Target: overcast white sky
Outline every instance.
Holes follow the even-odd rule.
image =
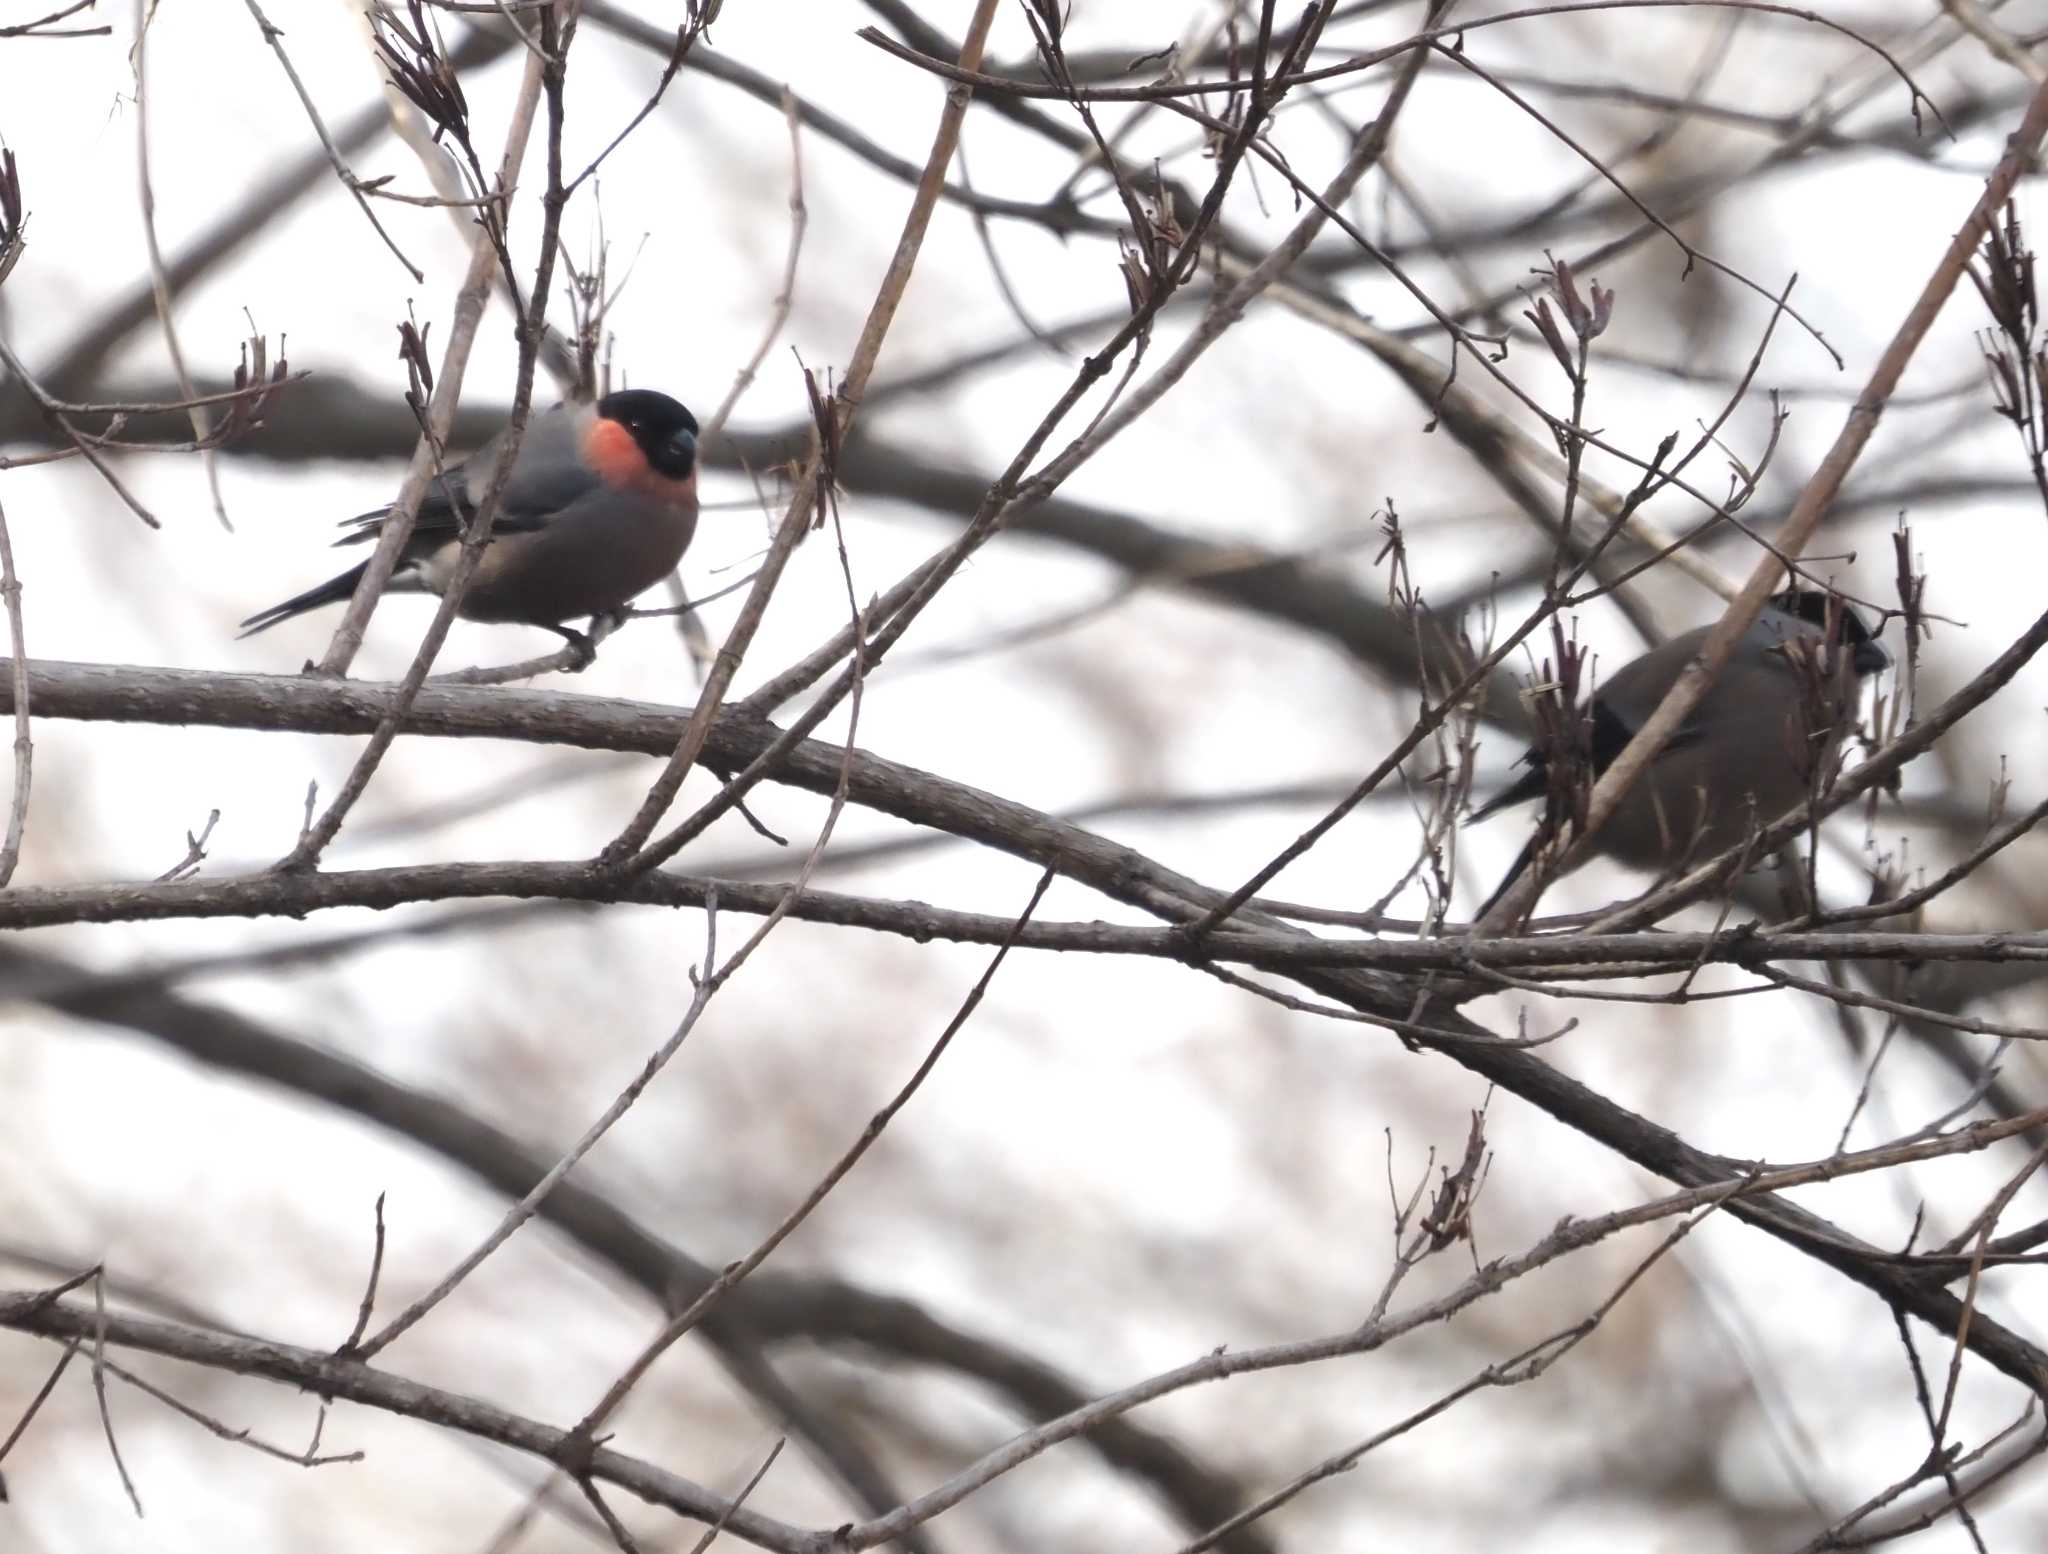
[[[1289,1014],[1173,966],[1029,955],[1015,959],[923,1094],[778,1260],[915,1298],[1108,1388],[1211,1349],[1328,1332],[1362,1318],[1386,1266],[1388,1150],[1404,1183],[1462,1142],[1481,1084],[1370,1029]],[[1884,1486],[1926,1449],[1890,1322],[1864,1294],[1749,1231],[1710,1222],[1575,1359],[1539,1385],[1470,1402],[1293,1506],[1273,1529],[1284,1548],[1775,1549]],[[272,1337],[332,1345],[355,1314],[375,1194],[390,1194],[389,1308],[427,1285],[495,1219],[495,1198],[394,1138],[25,1004],[0,1010],[0,1236],[89,1259]],[[1124,579],[1077,552],[1020,539],[984,551],[867,690],[858,742],[874,752],[1053,811],[1129,793],[1201,793],[1358,775],[1407,727],[1414,701],[1305,634],[1153,588],[1053,637],[928,668],[916,659],[1111,595]],[[1511,567],[1534,543],[1501,498],[1367,355],[1263,307],[1066,490],[1198,536],[1331,550],[1330,564],[1375,592],[1373,512],[1391,498],[1432,595]],[[748,1249],[903,1080],[980,970],[984,954],[785,924],[589,1167],[591,1179],[713,1266]],[[636,909],[376,950],[309,970],[207,979],[192,989],[469,1105],[543,1146],[572,1140],[682,1015],[702,918]],[[35,657],[284,673],[321,649],[331,614],[238,643],[233,622],[327,574],[332,522],[390,500],[400,465],[222,459],[226,534],[194,459],[125,460],[120,472],[165,524],[151,533],[76,462],[0,473]],[[326,1443],[370,1461],[303,1473],[211,1441],[133,1392],[115,1393],[124,1452],[150,1515],[135,1522],[106,1460],[89,1388],[75,1372],[10,1460],[0,1548],[478,1550],[518,1504],[533,1467],[369,1412],[338,1410]],[[777,112],[689,71],[564,226],[579,259],[605,234],[632,276],[614,315],[620,373],[710,411],[761,334],[787,239],[788,136]],[[1686,226],[1686,236],[1800,306],[1848,363],[1781,326],[1760,384],[1860,385],[2000,148],[2005,121],[1926,163],[1864,151],[1763,180]],[[158,875],[215,808],[212,874],[263,865],[295,839],[308,780],[334,791],[355,741],[40,722],[24,884]],[[33,367],[142,276],[128,6],[101,4],[112,38],[0,43],[0,135],[18,156],[33,222],[0,325]],[[1589,1006],[1556,1062],[1707,1149],[1790,1161],[1830,1151],[1862,1077],[1829,1017],[1778,997],[1645,1010]],[[303,367],[397,396],[396,320],[445,321],[467,252],[446,214],[381,202],[377,213],[428,280],[415,285],[331,179],[177,304],[194,366],[225,370],[250,317]],[[1253,1487],[1271,1486],[1581,1313],[1648,1247],[1627,1242],[1389,1353],[1177,1396],[1145,1414]],[[420,740],[399,745],[329,862],[584,856],[618,828],[651,774],[640,761]],[[393,1368],[562,1423],[593,1399],[655,1322],[645,1301],[535,1229],[388,1357]],[[149,38],[159,236],[174,254],[312,136],[299,102],[242,6],[163,4]],[[797,363],[843,365],[907,208],[908,190],[807,134],[805,247],[790,326],[734,424],[779,427],[804,413]],[[942,101],[937,85],[853,36],[876,19],[850,0],[729,0],[710,41],[920,162]],[[1434,69],[1401,119],[1396,162],[1450,228],[1537,206],[1575,175],[1573,158],[1482,86]],[[1959,682],[2040,610],[2042,512],[2020,496],[1909,513],[1941,615],[1923,696]],[[1071,1447],[935,1524],[941,1549],[1165,1550],[1187,1534]],[[1495,1100],[1480,1255],[1516,1250],[1557,1220],[1638,1202],[1657,1185],[1513,1100]],[[873,1433],[910,1493],[1018,1427],[972,1389],[808,1353],[790,1374]],[[777,1435],[700,1353],[678,1351],[623,1415],[619,1444],[729,1492]],[[1618,345],[1725,371],[1747,359],[1767,309],[1650,244],[1614,270]],[[1077,365],[1045,352],[876,413],[871,430],[987,476],[1005,464]],[[1709,22],[1636,13],[1472,34],[1482,62],[1682,92]],[[969,219],[940,208],[877,381],[1018,332]],[[1300,806],[1100,827],[1212,885],[1236,884],[1314,818]],[[1050,323],[1118,306],[1124,293],[1108,245],[997,222],[992,235],[1028,311]],[[2018,804],[2038,799],[2045,677],[2027,674],[1912,781],[1978,798],[2008,756]],[[1369,804],[1275,887],[1291,899],[1363,907],[1413,855],[1415,816],[1401,800]],[[1742,25],[1710,99],[1788,112],[1856,56],[1781,20]],[[381,919],[335,912],[308,923],[177,922],[33,936],[104,968],[334,933]],[[1871,459],[1927,475],[2025,472],[1981,395],[1886,420]],[[330,125],[374,98],[377,77],[346,4],[273,0],[268,14]],[[1036,871],[951,845],[833,877],[833,887],[1015,912]],[[1872,1238],[1897,1241],[1915,1202],[1974,1204],[2013,1162],[1997,1155],[1830,1186],[1807,1201]],[[566,161],[580,167],[645,99],[659,61],[588,26],[574,48]],[[1614,367],[1601,375],[1586,419],[1635,449],[1712,416],[1722,389]],[[763,679],[844,621],[844,587],[828,543],[800,551],[740,681]],[[929,514],[854,496],[843,505],[856,590],[873,594],[957,531]],[[671,631],[645,622],[613,640],[574,691],[687,704],[697,682]],[[1036,199],[1066,176],[1066,160],[977,107],[965,135],[977,188]],[[684,575],[702,593],[744,572],[765,531],[748,484],[721,478]],[[1070,45],[1156,48],[1211,7],[1077,1]],[[159,1366],[200,1405],[292,1440],[311,1427],[308,1399]],[[1918,1126],[1954,1097],[1954,1083],[1910,1053],[1889,1065],[1857,1144]],[[1758,507],[1794,491],[1840,424],[1842,400],[1799,398]],[[792,1448],[752,1503],[818,1526],[851,1514],[839,1491]],[[1981,308],[1964,291],[1913,367],[1909,392],[1974,373]],[[1945,924],[2038,923],[2038,867],[2024,850]],[[1889,598],[1889,510],[1829,530],[1845,585]],[[1697,127],[1641,172],[1644,180],[1745,167],[1768,141]],[[574,778],[426,833],[383,829],[427,806],[539,770]],[[509,403],[515,354],[505,309],[493,307],[467,375],[472,403]],[[401,672],[428,612],[407,599],[380,610],[357,672]],[[2014,77],[1968,46],[1926,72],[1938,99],[2013,89]],[[546,649],[539,632],[458,625],[443,661],[493,663]],[[34,1394],[54,1351],[0,1336],[0,1423]],[[518,60],[466,80],[486,159],[495,159]],[[1523,838],[1512,816],[1472,834],[1461,887],[1476,900]],[[1311,110],[1280,131],[1295,166],[1321,184],[1341,143]],[[2024,1484],[1987,1521],[2008,1548],[2043,1540],[2048,1496]],[[1394,282],[1365,268],[1344,282],[1355,307],[1389,326],[1421,316]],[[1273,237],[1294,212],[1266,175],[1233,195],[1232,220]],[[2011,1390],[1970,1373],[1958,1407],[1972,1441],[2012,1413]],[[1611,154],[1647,121],[1567,100],[1558,113]],[[1670,630],[1709,618],[1711,596],[1659,578],[1651,594]],[[1628,877],[1596,866],[1553,892],[1559,910],[1611,899]],[[768,790],[761,818],[806,842],[823,806]],[[763,853],[744,825],[723,823],[680,866]],[[1541,244],[1492,246],[1475,261],[1490,285],[1542,263]],[[422,190],[417,161],[387,138],[353,165]],[[1639,649],[1617,612],[1582,616],[1606,663]],[[1056,887],[1046,916],[1132,915],[1076,887]],[[1519,347],[1508,369],[1561,407],[1555,368]],[[1850,122],[1872,133],[1906,116],[1895,85]],[[1404,7],[1343,35],[1359,48],[1415,24]],[[1029,50],[1020,9],[1004,9],[990,57]],[[160,376],[162,342],[142,331],[118,366]],[[1750,459],[1765,421],[1751,406],[1726,435]],[[849,813],[845,838],[900,834],[894,822]],[[972,7],[947,0],[919,11],[956,34]],[[544,1522],[524,1548],[596,1546]],[[1163,156],[1187,138],[1153,123],[1137,144]],[[1514,754],[1497,733],[1482,748],[1486,781]],[[1519,1006],[1493,999],[1476,1012],[1508,1032]],[[1377,86],[1331,99],[1363,118]]]

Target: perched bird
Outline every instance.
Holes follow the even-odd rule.
[[[524,623],[547,628],[589,652],[591,639],[563,622],[612,613],[673,571],[694,535],[698,513],[696,486],[697,422],[682,404],[662,393],[636,389],[613,393],[591,405],[560,404],[529,421],[486,544],[457,613],[472,621]],[[388,588],[392,592],[442,593],[454,572],[465,529],[483,496],[505,435],[504,431],[431,485]],[[351,598],[367,562],[241,622],[246,637],[309,610]],[[340,545],[364,543],[378,536],[391,510],[387,507],[347,521]]]
[[[1714,683],[1592,838],[1593,850],[1633,866],[1662,873],[1722,852],[1740,842],[1753,828],[1776,820],[1808,798],[1814,774],[1832,760],[1855,717],[1860,681],[1889,667],[1890,657],[1856,610],[1821,591],[1794,587],[1774,597],[1742,637]],[[1711,627],[1700,627],[1678,636],[1624,665],[1595,690],[1585,720],[1580,754],[1595,781],[1626,747],[1698,652]],[[1538,745],[1520,759],[1530,769],[1511,786],[1471,813],[1475,822],[1511,805],[1551,794],[1552,756]],[[1557,821],[1548,815],[1475,918],[1483,917],[1510,888],[1553,834]],[[1567,796],[1552,809],[1560,817],[1572,809]]]

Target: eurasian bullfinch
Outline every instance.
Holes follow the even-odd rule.
[[[1743,636],[1709,690],[1592,838],[1592,850],[1639,868],[1663,873],[1709,858],[1737,844],[1753,828],[1777,820],[1810,796],[1813,774],[1831,759],[1854,721],[1860,682],[1890,666],[1890,657],[1855,609],[1820,590],[1793,588],[1774,597]],[[1617,758],[1695,656],[1711,628],[1701,627],[1679,635],[1622,666],[1597,689],[1590,703],[1585,752],[1595,780]],[[1506,790],[1472,812],[1473,821],[1550,791],[1550,757],[1534,747],[1520,759],[1529,770]],[[1541,825],[1476,917],[1483,917],[1520,876],[1550,835]]]
[[[526,429],[482,556],[458,609],[470,621],[540,625],[587,649],[590,639],[562,622],[614,612],[673,571],[694,535],[698,513],[696,485],[697,423],[684,405],[659,392],[635,389],[612,393],[593,404],[561,404],[531,419]],[[392,592],[443,592],[455,568],[463,533],[486,489],[504,432],[430,486],[388,589]],[[367,562],[243,621],[243,637],[310,610],[352,597]],[[350,530],[337,545],[364,543],[377,537],[390,512],[388,507],[343,522]]]

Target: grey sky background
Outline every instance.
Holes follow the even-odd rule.
[[[1169,963],[1020,953],[911,1107],[771,1265],[845,1276],[1022,1347],[1099,1392],[1210,1351],[1338,1331],[1363,1318],[1389,1266],[1388,1189],[1458,1155],[1483,1083],[1374,1029],[1287,1012]],[[1926,1442],[1890,1319],[1870,1297],[1749,1229],[1711,1220],[1544,1381],[1478,1396],[1300,1498],[1267,1527],[1282,1549],[1787,1550],[1919,1461]],[[0,1235],[281,1340],[332,1347],[354,1320],[380,1191],[390,1228],[381,1309],[398,1310],[496,1222],[498,1197],[392,1135],[27,1002],[0,1006]],[[1077,549],[1016,537],[981,553],[865,690],[861,747],[1055,813],[1109,799],[1355,781],[1411,723],[1416,697],[1306,633],[1127,576]],[[1540,539],[1382,367],[1333,335],[1263,303],[1062,493],[1205,539],[1296,551],[1383,597],[1376,513],[1395,505],[1425,594],[1455,596],[1539,553]],[[986,952],[786,922],[722,996],[677,1060],[578,1173],[713,1267],[751,1248],[903,1082],[986,963]],[[565,1148],[682,1017],[702,914],[616,907],[196,981],[186,989],[464,1104],[536,1144]],[[78,461],[0,472],[34,657],[290,674],[327,642],[332,611],[238,643],[234,621],[328,574],[333,522],[391,500],[396,462],[274,462],[256,447],[218,461],[232,534],[217,526],[195,457],[126,458],[119,471],[165,525],[151,533]],[[324,1444],[368,1461],[302,1471],[234,1449],[126,1388],[112,1407],[147,1520],[127,1508],[79,1366],[7,1462],[0,1548],[481,1551],[539,1481],[535,1463],[357,1407],[333,1410]],[[710,411],[762,334],[788,239],[789,138],[779,112],[689,70],[564,221],[573,258],[611,243],[619,377]],[[1794,302],[1847,362],[1781,321],[1757,383],[1799,391],[1753,512],[1775,514],[1800,486],[2001,149],[2016,108],[1923,155],[1861,144],[1755,179],[1687,216],[1685,238]],[[332,793],[357,740],[39,721],[24,885],[154,877],[217,808],[208,876],[265,866],[297,837],[309,780]],[[1582,1020],[1551,1060],[1706,1149],[1787,1162],[1832,1151],[1863,1078],[1825,1007],[1766,994],[1680,1007],[1527,1003],[1531,1030]],[[127,6],[101,5],[111,38],[0,42],[0,133],[22,162],[31,245],[0,299],[0,330],[33,367],[143,277]],[[195,371],[225,372],[251,317],[301,367],[397,399],[396,323],[410,308],[440,344],[467,247],[446,212],[377,203],[417,285],[329,178],[176,304]],[[1655,1233],[1608,1243],[1381,1353],[1178,1393],[1139,1415],[1256,1493],[1584,1314],[1647,1253]],[[2047,545],[2015,443],[1975,379],[1982,304],[1960,289],[1903,391],[1969,390],[1887,416],[1858,482],[2007,478],[2015,488],[1908,510],[1942,626],[1927,651],[1923,699],[1963,681],[2036,615]],[[642,1295],[535,1225],[385,1357],[392,1369],[563,1424],[588,1405],[659,1322]],[[478,742],[402,740],[328,862],[584,857],[618,829],[653,774],[647,761]],[[164,3],[149,30],[150,126],[160,240],[172,255],[313,137],[300,104],[243,7]],[[1489,67],[1684,94],[1708,47],[1726,47],[1701,96],[1774,115],[1870,68],[1852,44],[1789,18],[1685,11],[1549,18],[1469,35]],[[1769,305],[1655,240],[1590,273],[1618,291],[1612,347],[1681,371],[1601,364],[1586,420],[1635,451],[1712,418],[1761,334]],[[907,209],[910,191],[809,131],[801,142],[807,226],[790,323],[732,424],[750,432],[801,424],[800,369],[843,366]],[[878,18],[849,0],[730,0],[703,48],[745,62],[920,163],[943,99],[937,83],[853,36]],[[1393,163],[1451,232],[1539,208],[1586,169],[1489,88],[1436,64],[1401,117]],[[844,1349],[796,1346],[785,1371],[918,1494],[1022,1426],[1016,1412],[969,1383]],[[1154,1497],[1063,1446],[930,1526],[940,1550],[1171,1551],[1192,1535]],[[1515,1251],[1559,1221],[1644,1201],[1663,1186],[1511,1098],[1493,1099],[1477,1254]],[[619,1415],[615,1445],[732,1493],[782,1433],[694,1343],[683,1344]],[[1032,347],[991,372],[874,406],[861,431],[989,479],[1008,461],[1079,361]],[[1021,332],[970,218],[940,206],[876,384]],[[1909,777],[1907,794],[1981,805],[2005,760],[2019,805],[2037,800],[2048,675],[2032,668]],[[57,929],[28,937],[107,972],[307,939],[431,910]],[[1093,824],[1210,885],[1234,886],[1322,812],[1298,803]],[[1918,1205],[1976,1204],[2013,1170],[2019,1145],[1793,1195],[1873,1240],[1896,1244]],[[1111,245],[997,220],[989,237],[1028,315],[1049,326],[1123,305]],[[1363,909],[1413,857],[1416,811],[1395,794],[1369,803],[1272,887],[1290,900]],[[1014,915],[1037,870],[946,842],[827,875],[827,887]],[[348,4],[274,0],[269,13],[329,125],[375,99],[378,78]],[[566,162],[580,168],[646,98],[660,61],[587,21],[571,56]],[[826,532],[800,549],[738,682],[743,692],[845,623],[845,587]],[[958,532],[959,518],[852,493],[841,504],[856,594],[865,600]],[[572,691],[690,705],[696,673],[670,624],[643,620],[610,641]],[[1413,273],[1440,301],[1519,282],[1618,226],[1574,219]],[[683,576],[700,595],[747,572],[769,533],[753,481],[718,475]],[[141,1368],[231,1424],[303,1446],[313,1400],[165,1363]],[[1042,199],[1071,163],[978,104],[964,137],[976,189]],[[1069,47],[1145,53],[1211,20],[1214,5],[1075,1]],[[1661,195],[1751,166],[1770,136],[1696,120],[1630,176]],[[1961,1094],[1947,1069],[1902,1049],[1850,1138],[1861,1147],[1925,1123]],[[825,806],[770,787],[755,806],[791,854],[724,820],[679,865],[794,864]],[[1888,602],[1895,500],[1832,520],[1816,545],[1845,589]],[[1956,929],[2041,922],[2039,849],[2022,846],[1940,910]],[[749,1503],[810,1526],[857,1515],[843,1488],[793,1442]],[[2018,78],[1967,39],[1915,73],[1943,107],[2018,90]],[[1458,904],[1476,903],[1527,834],[1514,814],[1460,839]],[[380,606],[356,673],[401,674],[430,612],[402,598]],[[1613,157],[1654,121],[1610,101],[1549,97],[1548,112]],[[502,301],[481,331],[464,402],[509,404],[515,343]],[[1992,1547],[2029,1547],[2048,1535],[2048,1495],[2023,1477],[1984,1514]],[[1304,101],[1274,131],[1298,172],[1320,186],[1344,140]],[[0,1334],[0,1427],[19,1414],[55,1359],[50,1345]],[[465,79],[485,160],[495,159],[520,63],[511,55]],[[458,624],[443,665],[504,662],[548,649],[544,633]],[[1424,317],[1398,283],[1365,265],[1339,281],[1357,311],[1392,329]],[[1231,192],[1230,219],[1271,242],[1296,213],[1264,169]],[[1719,601],[1663,568],[1643,592],[1667,632],[1712,619]],[[2011,1386],[1966,1371],[1958,1430],[1978,1441],[2017,1411]],[[1129,146],[1203,185],[1186,127],[1149,118]],[[1551,891],[1550,910],[1596,907],[1641,881],[1598,863]],[[1371,232],[1415,244],[1413,212],[1371,179],[1349,210]],[[1541,346],[1518,338],[1502,370],[1562,410],[1563,383]],[[1867,841],[1856,814],[1835,822],[1822,880],[1850,894]],[[1933,865],[1956,843],[1887,811],[1875,843]],[[1844,123],[1866,141],[1907,123],[1906,91],[1887,85]],[[1900,3],[1826,13],[1907,40],[1937,12]],[[162,338],[145,328],[116,357],[109,383],[164,377]],[[1344,25],[1347,50],[1407,35],[1420,10],[1389,7]],[[1605,665],[1643,645],[1604,605],[1578,617]],[[1131,910],[1061,882],[1042,915],[1138,921]],[[417,158],[387,137],[352,165],[423,191]],[[546,1514],[516,1546],[534,1551],[605,1546]],[[1020,8],[1001,12],[989,53],[1006,70],[1030,53]],[[523,266],[536,242],[537,140],[512,233]],[[622,1506],[649,1548],[689,1548],[673,1518]],[[1760,394],[1723,433],[1747,461],[1769,428]],[[1386,72],[1328,98],[1353,123],[1371,116]],[[1412,1302],[1471,1271],[1462,1251],[1415,1274]],[[441,824],[432,811],[511,782],[529,790]],[[1520,744],[1486,729],[1479,783],[1498,781]],[[1006,633],[1114,597],[1100,612],[1012,647]],[[835,846],[909,831],[850,810]],[[954,36],[973,8],[949,0],[919,11]],[[1506,1034],[1526,1007],[1508,996],[1475,1007]],[[2001,1318],[2043,1340],[2037,1305],[2012,1298]],[[2027,1020],[2040,996],[2023,986],[1987,1012]],[[1194,315],[1164,321],[1146,361],[1163,360]],[[2046,1075],[2020,1050],[2006,1071],[2037,1096]],[[2038,1184],[2015,1200],[2013,1224],[2048,1213]],[[1755,552],[1729,542],[1713,558],[1740,576]],[[1968,1548],[1948,1525],[1913,1548]],[[673,6],[619,7],[672,28]],[[704,612],[717,641],[737,595]],[[696,773],[678,814],[716,791]]]

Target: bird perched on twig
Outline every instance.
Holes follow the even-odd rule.
[[[1855,717],[1860,682],[1890,666],[1889,655],[1856,609],[1821,590],[1794,587],[1774,597],[1738,642],[1719,676],[1592,838],[1592,851],[1660,874],[1721,853],[1806,800],[1830,768]],[[1566,820],[1583,821],[1585,793],[1634,737],[1698,652],[1711,627],[1701,627],[1679,635],[1622,666],[1599,687],[1581,715],[1547,720],[1556,726],[1520,759],[1529,771],[1471,814],[1472,822],[1530,798],[1548,799],[1539,828],[1474,919],[1486,916]]]
[[[592,639],[563,622],[611,614],[673,571],[693,537],[697,519],[697,422],[683,405],[663,393],[637,389],[615,392],[592,404],[559,404],[529,422],[507,481],[488,540],[458,609],[460,617],[479,622],[532,624],[555,632],[589,655]],[[454,572],[464,532],[481,501],[506,433],[502,431],[478,452],[444,471],[427,493],[387,591],[442,593]],[[242,621],[244,637],[310,610],[351,598],[368,562]],[[391,510],[387,507],[343,522],[350,530],[337,545],[365,543],[379,535]]]

